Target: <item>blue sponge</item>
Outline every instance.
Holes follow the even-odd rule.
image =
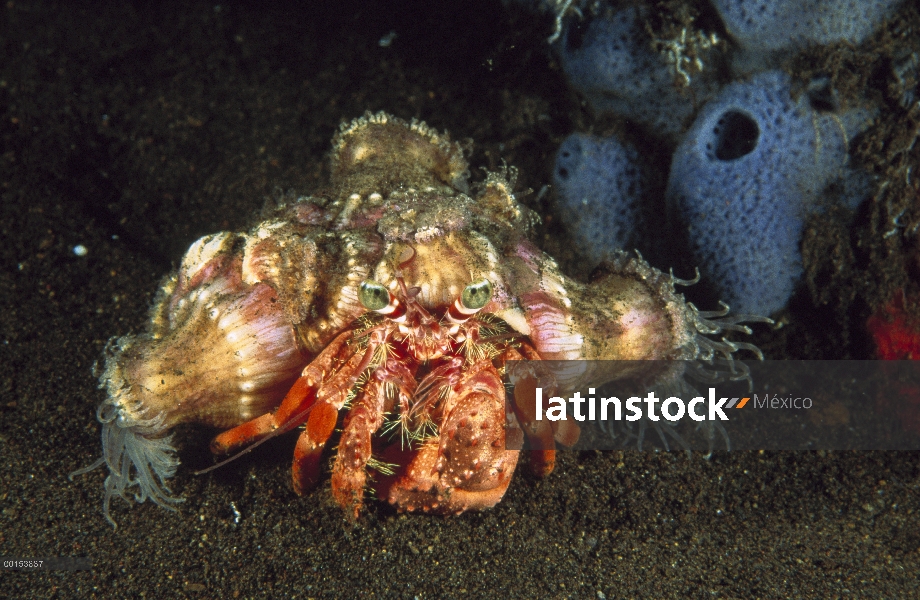
[[[641,22],[639,8],[629,7],[584,21],[572,19],[566,27],[559,46],[560,62],[572,86],[582,94],[597,112],[610,111],[637,122],[665,136],[675,136],[686,127],[694,109],[694,101],[699,102],[712,95],[716,86],[708,74],[694,76],[688,88],[679,88],[676,84],[677,75],[664,56],[651,50],[651,41]]]
[[[858,44],[868,37],[884,18],[891,17],[902,0],[712,0],[731,36],[745,52],[751,69],[768,62],[769,56],[774,53],[801,49],[810,45],[822,45],[843,41]]]
[[[819,197],[829,183],[845,173],[848,141],[869,118],[866,111],[853,111],[839,116],[814,110],[806,93],[796,100],[791,97],[789,77],[780,71],[757,74],[751,81],[732,84],[705,106],[675,151],[666,194],[670,230],[685,241],[690,251],[690,265],[698,265],[703,275],[735,311],[767,315],[785,306],[802,271],[799,243],[807,213],[817,210]]]
[[[648,189],[638,164],[638,152],[614,138],[600,138],[576,132],[567,138],[558,149],[553,175],[558,214],[580,254],[590,261],[592,267],[608,257],[614,250],[635,248],[640,243],[642,233],[647,229],[642,202]]]

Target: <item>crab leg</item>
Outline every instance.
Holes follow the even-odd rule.
[[[306,422],[306,427],[299,437],[295,449],[292,465],[292,480],[294,491],[300,496],[316,484],[320,473],[322,456],[326,443],[334,431],[339,411],[344,405],[357,380],[366,369],[373,352],[373,347],[369,347],[363,355],[355,354],[334,377],[322,385],[316,394],[316,398]]]
[[[299,437],[295,447],[292,468],[292,479],[294,491],[299,495],[310,489],[316,484],[320,470],[320,463],[325,445],[334,430],[338,417],[338,410],[331,404],[318,402],[310,413],[304,430]]]
[[[398,401],[402,409],[407,409],[415,380],[404,364],[390,360],[387,365],[374,373],[363,390],[353,402],[345,420],[332,474],[332,495],[351,518],[357,519],[363,502],[364,490],[367,479],[366,468],[372,456],[371,438],[383,423],[385,413],[392,410]]]
[[[352,331],[346,331],[335,338],[303,371],[301,376],[293,385],[275,413],[268,413],[242,424],[215,437],[211,444],[211,451],[216,454],[225,454],[260,440],[282,428],[287,431],[308,420],[313,411],[307,412],[321,398],[319,392],[327,391],[319,388],[330,373],[336,372],[336,363],[353,335]],[[317,434],[322,433],[329,413],[324,409],[318,417],[313,421]],[[339,373],[344,373],[351,378],[356,379],[361,371],[353,371],[346,368],[338,370],[333,380],[339,378]],[[367,356],[355,355],[347,362],[352,363],[356,357],[363,361]],[[331,386],[335,392],[341,390],[340,386]],[[330,393],[323,393],[322,396],[328,398]]]
[[[386,385],[374,379],[353,403],[346,417],[332,472],[332,493],[334,498],[350,517],[357,519],[362,504],[366,477],[366,465],[371,456],[371,436],[383,424],[384,403],[386,399]]]
[[[531,376],[517,382],[514,391],[514,411],[521,423],[530,445],[531,469],[535,475],[542,477],[551,473],[555,465],[555,450],[554,433],[549,421],[536,421],[535,391],[537,386],[537,380]]]

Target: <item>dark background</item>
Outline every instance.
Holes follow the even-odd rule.
[[[188,427],[176,434],[183,463],[171,487],[187,498],[177,514],[149,504],[113,502],[114,531],[101,514],[104,472],[99,470],[69,483],[67,474],[101,454],[95,408],[103,396],[91,371],[109,337],[142,330],[158,280],[174,268],[191,241],[209,232],[245,229],[260,209],[289,189],[307,193],[322,183],[329,141],[340,122],[373,110],[419,118],[459,139],[475,139],[474,180],[506,161],[522,169],[518,188],[538,190],[549,180],[553,152],[563,137],[590,119],[566,86],[545,42],[552,20],[490,2],[349,2],[257,5],[200,3],[67,3],[11,1],[0,7],[0,174],[0,395],[0,555],[24,557],[90,556],[92,572],[0,572],[0,597],[338,597],[367,591],[385,597],[693,597],[914,597],[920,565],[920,467],[916,453],[718,453],[709,460],[677,453],[602,452],[561,453],[555,473],[539,481],[520,468],[505,499],[492,510],[448,518],[400,515],[375,501],[353,525],[331,501],[328,481],[301,499],[288,483],[293,438],[280,439],[215,472],[197,478],[191,472],[212,463],[206,447],[214,431]],[[864,334],[846,335],[847,345],[828,344],[824,331],[854,331],[854,316],[800,301],[779,331],[758,330],[757,341],[773,357],[870,357]],[[546,218],[538,242],[572,266],[546,201],[523,197]],[[397,34],[389,48],[377,44],[390,30]],[[79,243],[89,250],[83,258],[71,251]]]

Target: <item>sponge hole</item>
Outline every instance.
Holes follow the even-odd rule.
[[[825,76],[814,78],[810,83],[807,90],[810,107],[816,111],[829,112],[834,111],[839,109],[839,99],[836,90],[832,87],[830,78]]]
[[[759,127],[755,120],[746,114],[732,110],[723,114],[713,131],[715,138],[715,157],[721,161],[731,161],[742,157],[750,153],[756,148],[759,136]]]

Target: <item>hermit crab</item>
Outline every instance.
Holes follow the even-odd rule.
[[[329,186],[315,195],[286,199],[247,233],[220,232],[193,243],[177,271],[162,282],[146,333],[112,339],[99,379],[108,396],[96,412],[102,427],[103,457],[79,473],[107,464],[104,511],[110,521],[110,499],[134,491],[135,498],[170,507],[178,500],[165,485],[179,464],[169,431],[182,422],[226,429],[211,442],[214,453],[227,454],[304,425],[294,448],[293,489],[302,494],[322,477],[323,453],[337,426],[341,428],[332,468],[332,495],[350,517],[358,516],[368,486],[400,510],[451,513],[491,507],[502,499],[519,459],[521,438],[531,440],[531,465],[542,475],[553,470],[554,440],[570,446],[580,436],[576,424],[534,420],[532,393],[537,383],[560,390],[632,376],[650,361],[731,359],[734,351],[751,345],[706,337],[727,330],[750,331],[740,323],[749,317],[700,312],[674,291],[675,278],[623,253],[604,266],[589,284],[570,279],[528,238],[538,218],[515,199],[513,168],[490,174],[472,188],[463,148],[420,122],[370,113],[341,127],[333,143]],[[506,403],[510,361],[573,360],[622,360],[614,371],[575,370],[572,377],[548,379],[535,370],[520,373]]]

